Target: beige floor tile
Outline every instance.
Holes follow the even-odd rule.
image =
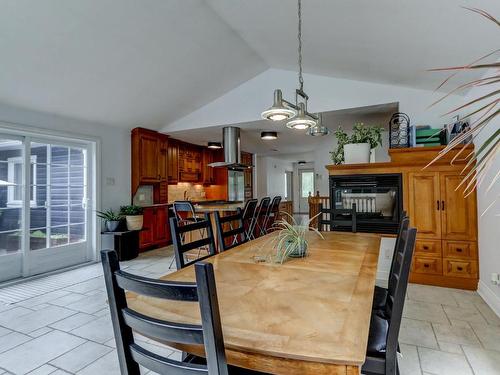
[[[500,354],[496,351],[490,351],[479,348],[473,347],[464,346],[463,349],[465,354],[475,373],[479,375],[496,375],[500,374]]]
[[[454,298],[459,306],[468,306],[473,305],[477,303],[484,303],[484,302],[477,292],[473,291],[459,290],[455,290],[451,292],[451,293]]]
[[[409,284],[407,292],[410,300],[423,302],[434,303],[438,303],[444,305],[454,306],[458,306],[457,302],[451,293],[451,289],[424,285],[414,284]]]
[[[468,345],[475,346],[481,346],[474,332],[471,328],[466,327],[454,326],[447,324],[434,323],[436,324],[432,324],[437,340],[448,343]]]
[[[421,375],[420,363],[416,346],[409,345],[405,344],[401,344],[400,347],[402,353],[402,357],[398,357],[398,362],[401,374],[408,375]]]
[[[439,347],[441,351],[446,352],[459,354],[463,354],[463,352],[461,347],[459,344],[455,344],[441,341],[438,340]]]
[[[401,324],[399,339],[399,342],[402,343],[430,348],[438,349],[438,345],[432,329],[431,323],[426,322],[422,321],[403,318]]]
[[[490,325],[500,326],[500,317],[496,315],[494,311],[483,301],[482,302],[475,305],[482,315]]]
[[[466,305],[458,307],[448,306],[443,306],[445,312],[449,319],[460,320],[468,322],[486,323],[486,321],[477,308],[473,305]]]
[[[474,375],[464,355],[462,354],[447,353],[431,349],[423,348],[418,348],[422,370],[428,372],[441,375]]]
[[[405,301],[403,316],[410,319],[421,320],[429,322],[442,323],[447,323],[449,322],[445,313],[442,305],[434,303],[423,302],[410,300]]]
[[[51,361],[50,364],[67,371],[74,373],[94,362],[101,357],[113,350],[113,349],[106,346],[91,342],[87,342],[82,345],[74,349]]]
[[[486,324],[471,323],[472,328],[479,339],[483,345],[485,349],[500,351],[500,327]]]
[[[96,361],[76,373],[79,375],[95,375],[99,374],[114,375],[120,375],[120,371],[117,353],[114,349],[113,351],[100,358]]]

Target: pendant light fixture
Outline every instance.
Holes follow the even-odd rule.
[[[261,139],[264,140],[274,140],[278,138],[277,133],[278,132],[272,131],[262,131],[261,134]]]
[[[319,119],[316,125],[312,126],[308,129],[307,134],[311,136],[321,136],[328,135],[329,133],[329,129],[322,125],[322,114],[318,114]]]
[[[302,72],[302,17],[301,0],[298,0],[298,63],[299,71],[298,75],[299,83],[299,87],[295,93],[295,103],[292,103],[282,98],[282,93],[280,89],[276,89],[274,93],[274,102],[272,107],[262,113],[262,117],[267,120],[276,121],[289,120],[286,125],[289,128],[299,130],[303,130],[316,126],[319,119],[317,115],[308,112],[307,105],[309,97],[303,90],[304,82]]]

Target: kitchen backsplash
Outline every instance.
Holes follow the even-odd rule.
[[[168,190],[168,201],[184,200],[185,197],[183,192],[187,192],[186,195],[189,199],[194,200],[200,200],[205,199],[206,194],[203,185],[198,184],[184,183],[179,183],[175,185],[169,185]]]

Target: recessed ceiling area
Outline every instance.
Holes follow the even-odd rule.
[[[353,125],[358,122],[362,122],[366,125],[375,125],[388,128],[388,122],[392,114],[398,111],[398,103],[389,103],[385,104],[323,112],[323,123],[330,131],[329,135],[321,137],[313,137],[306,135],[305,131],[287,129],[284,122],[273,122],[265,120],[225,125],[226,126],[236,126],[241,128],[241,146],[243,151],[254,153],[261,155],[285,158],[290,154],[297,154],[310,152],[314,150],[320,142],[333,142],[333,131],[340,126],[346,130],[352,129]],[[206,145],[210,141],[222,141],[222,125],[197,129],[186,130],[168,133],[173,138],[200,145]],[[263,131],[276,131],[279,139],[266,141],[261,139],[259,134]]]

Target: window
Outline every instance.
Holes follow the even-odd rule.
[[[21,207],[23,199],[23,157],[13,157],[7,159],[8,167],[8,180],[10,184],[7,191],[7,207]],[[32,187],[30,190],[30,206],[36,206],[36,180],[37,176],[36,171],[36,156],[31,156],[30,171],[30,176]]]
[[[309,195],[314,193],[314,173],[312,170],[311,172],[307,171],[302,171],[301,174],[302,179],[301,180],[301,197],[306,199]]]

